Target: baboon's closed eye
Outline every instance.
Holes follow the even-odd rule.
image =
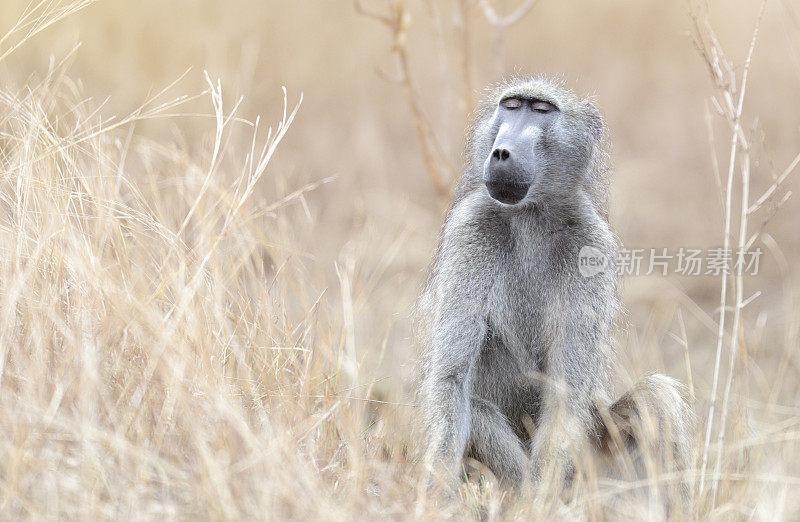
[[[546,113],[552,111],[557,110],[557,108],[552,104],[548,102],[539,100],[534,100],[531,104],[532,109],[538,112]]]
[[[549,102],[537,99],[523,99],[519,97],[514,96],[505,98],[500,101],[500,106],[509,110],[515,110],[523,107],[527,105],[534,111],[542,113],[546,113],[559,110],[556,106]]]

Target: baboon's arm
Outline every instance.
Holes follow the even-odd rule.
[[[546,350],[546,373],[541,414],[532,445],[532,456],[534,464],[534,474],[537,479],[547,474],[561,481],[570,469],[570,451],[582,447],[592,429],[592,417],[595,400],[604,394],[608,384],[607,363],[607,353],[603,344],[610,319],[611,310],[607,300],[602,299],[602,294],[595,293],[592,300],[590,292],[567,293],[563,302],[555,303],[550,313],[559,314],[559,319],[550,323],[556,325],[551,333],[553,342]]]
[[[443,236],[442,254],[434,277],[426,291],[428,299],[434,305],[430,307],[431,334],[430,343],[424,362],[421,396],[424,422],[428,431],[427,465],[442,464],[449,473],[457,474],[469,439],[471,421],[470,408],[470,381],[473,368],[485,340],[487,331],[488,297],[496,271],[495,252],[485,241],[485,236],[476,232],[467,219],[469,215],[463,208],[457,209]],[[470,200],[462,205],[471,205]]]
[[[423,414],[428,433],[429,446],[426,459],[429,465],[442,464],[451,473],[458,473],[470,432],[470,400],[469,393],[471,373],[486,334],[486,318],[482,303],[473,295],[467,295],[471,288],[453,289],[443,297],[439,319],[434,322],[431,347],[426,363],[425,376],[422,385]]]

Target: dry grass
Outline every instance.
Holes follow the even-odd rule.
[[[627,3],[612,3],[606,12],[580,15],[554,2],[400,2],[364,4],[392,29],[388,32],[347,3],[306,14],[290,3],[239,3],[232,9],[213,5],[193,18],[194,3],[109,2],[9,2],[0,8],[0,123],[0,513],[3,518],[147,519],[152,518],[268,519],[481,518],[600,518],[605,498],[649,484],[587,479],[572,498],[519,499],[487,483],[466,484],[459,499],[431,499],[419,488],[408,389],[415,354],[408,318],[440,220],[439,198],[458,159],[465,114],[478,86],[512,63],[547,71],[586,72],[577,83],[597,91],[617,144],[614,221],[627,245],[650,247],[760,245],[765,252],[759,277],[629,278],[622,294],[631,313],[620,336],[620,388],[646,370],[661,369],[690,382],[700,416],[696,464],[686,475],[650,478],[692,482],[698,516],[705,519],[782,519],[800,514],[800,415],[797,350],[800,325],[797,206],[787,195],[798,157],[800,18],[791,4],[751,4],[722,23],[704,9],[632,13]],[[379,77],[373,67],[400,54],[400,86]],[[530,62],[530,41],[564,41],[539,62]],[[209,64],[209,75],[196,71],[172,83],[189,63]],[[630,30],[610,36],[596,26],[611,20]],[[649,37],[650,54],[638,57],[643,37]],[[253,115],[262,110],[275,122],[271,127]],[[691,28],[699,54],[681,33]],[[88,43],[75,49],[75,28]],[[338,40],[356,30],[363,41]]]

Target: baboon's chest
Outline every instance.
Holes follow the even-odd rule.
[[[553,328],[557,328],[558,311],[552,309],[563,300],[556,298],[567,292],[575,292],[573,271],[577,270],[577,260],[572,261],[573,249],[559,237],[549,235],[535,234],[518,243],[506,253],[508,269],[497,277],[490,296],[489,317],[493,329],[511,351],[527,360],[527,364],[538,364],[552,337]]]

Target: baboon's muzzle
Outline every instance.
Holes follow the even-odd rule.
[[[515,156],[509,148],[498,147],[492,152],[484,177],[486,186],[491,197],[500,202],[511,205],[519,203],[526,195],[531,183],[524,182],[524,176],[516,161]]]

